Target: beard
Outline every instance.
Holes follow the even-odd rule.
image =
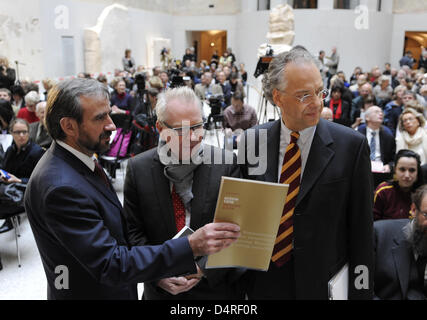
[[[417,217],[412,221],[412,226],[408,224],[407,233],[408,240],[416,252],[421,256],[427,256],[427,229],[421,226],[418,222],[418,217]]]
[[[91,139],[86,133],[82,132],[81,132],[79,137],[78,140],[79,145],[81,146],[92,153],[96,153],[100,154],[105,152],[109,150],[110,148],[110,141],[105,139],[110,137],[112,132],[108,131],[104,131],[99,137],[96,141]]]

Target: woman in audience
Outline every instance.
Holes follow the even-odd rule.
[[[115,113],[124,113],[128,114],[132,113],[133,105],[133,98],[130,94],[126,92],[126,82],[122,79],[117,79],[114,83],[114,88],[115,90],[112,95],[110,100],[112,107],[112,112]]]
[[[387,76],[384,75],[380,76],[378,85],[374,87],[373,92],[375,96],[380,107],[384,108],[385,105],[390,101],[392,97],[393,91],[392,87],[390,85],[390,78]]]
[[[25,95],[25,104],[26,106],[24,108],[20,109],[17,115],[18,118],[25,119],[28,123],[32,123],[40,121],[35,112],[36,106],[40,101],[40,97],[38,93],[35,91],[31,91]]]
[[[384,124],[391,129],[395,136],[399,117],[403,109],[403,95],[407,88],[403,86],[398,85],[394,90],[393,100],[386,105],[384,109]]]
[[[331,97],[326,103],[326,107],[328,107],[332,110],[333,114],[333,121],[340,124],[347,126],[351,126],[350,113],[350,105],[346,100],[342,99],[343,87],[339,84],[333,84],[331,91]]]
[[[24,108],[25,106],[25,92],[22,86],[20,85],[15,85],[11,87],[12,98],[13,100],[12,107],[15,115],[17,115],[20,109]]]
[[[56,85],[56,81],[50,78],[47,78],[43,80],[42,83],[45,90],[44,95],[44,101],[47,101],[48,99],[48,95],[51,89]]]
[[[394,179],[390,181],[379,184],[375,191],[373,212],[374,220],[391,219],[403,219],[411,217],[411,193],[423,184],[423,179],[420,158],[418,154],[410,150],[402,149],[397,154],[395,160]]]
[[[125,55],[122,59],[123,70],[124,70],[132,74],[134,72],[135,68],[135,61],[133,57],[131,57],[131,51],[130,49],[126,49],[125,51]]]
[[[0,56],[0,88],[5,88],[9,90],[14,85],[16,78],[16,74],[15,70],[9,67],[9,62],[7,58],[3,56]]]
[[[42,148],[29,139],[29,125],[27,121],[18,118],[12,121],[10,127],[10,132],[13,137],[13,144],[7,149],[1,168],[9,174],[10,178],[8,179],[2,177],[1,182],[6,184],[17,183],[21,183],[26,184],[28,181],[34,169],[44,152]],[[4,224],[0,229],[0,233],[8,231],[12,228],[12,224],[10,220],[6,220]]]
[[[421,165],[427,164],[427,134],[424,128],[425,124],[424,116],[415,110],[411,108],[406,108],[402,113],[399,119],[399,128],[400,134],[396,136],[396,151],[404,149],[408,149],[413,151],[419,154],[421,161]]]

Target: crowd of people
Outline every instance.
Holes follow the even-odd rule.
[[[151,262],[143,246],[162,245],[179,250],[172,260],[188,257],[189,251],[182,242],[177,247],[168,242],[178,230],[178,220],[170,222],[168,231],[160,232],[157,227],[164,222],[156,220],[168,211],[182,214],[179,225],[190,225],[191,214],[209,208],[209,213],[190,226],[196,230],[219,227],[211,224],[220,178],[224,175],[265,181],[297,183],[296,190],[303,194],[286,215],[279,229],[277,245],[287,240],[293,223],[304,225],[298,210],[313,211],[321,207],[324,220],[312,217],[323,227],[304,236],[300,234],[291,257],[281,249],[274,255],[269,271],[264,274],[234,270],[211,272],[198,259],[195,267],[173,268],[169,271],[162,267],[152,274],[154,281],[133,271],[151,269],[137,261],[135,269],[130,271],[119,291],[104,291],[106,285],[118,285],[114,275],[120,267],[119,261],[112,263],[102,283],[91,281],[76,257],[81,247],[90,246],[86,239],[78,245],[57,244],[41,238],[50,229],[39,213],[45,210],[64,210],[58,202],[52,204],[28,195],[26,207],[32,226],[37,223],[36,239],[43,243],[42,259],[47,260],[48,249],[75,253],[63,258],[80,270],[86,283],[76,281],[77,297],[89,298],[93,295],[116,299],[120,292],[130,299],[135,295],[127,284],[147,280],[145,299],[169,299],[175,296],[182,299],[255,298],[325,298],[323,270],[330,275],[337,272],[348,247],[339,248],[338,252],[326,252],[335,242],[350,238],[352,266],[362,264],[372,268],[374,262],[369,255],[372,237],[389,228],[384,222],[372,224],[373,220],[417,221],[421,226],[408,223],[413,229],[422,234],[424,192],[414,200],[414,196],[427,181],[427,71],[424,66],[427,52],[424,48],[416,70],[414,58],[408,52],[400,61],[401,69],[395,69],[387,62],[382,70],[378,65],[366,73],[358,66],[348,80],[340,70],[338,49],[334,47],[328,58],[322,50],[315,59],[302,47],[296,47],[288,53],[279,55],[264,76],[263,89],[268,100],[281,109],[282,121],[273,121],[255,128],[266,129],[269,135],[267,172],[255,177],[247,171],[253,164],[222,166],[207,176],[210,167],[202,165],[178,166],[163,162],[159,157],[162,147],[171,142],[163,137],[165,131],[172,128],[181,138],[184,134],[180,122],[190,119],[189,134],[198,144],[190,144],[202,159],[205,154],[219,152],[224,158],[229,150],[207,147],[196,148],[203,140],[203,128],[210,129],[212,122],[220,120],[224,128],[225,140],[236,148],[242,132],[258,125],[256,110],[245,102],[245,88],[248,77],[242,62],[237,68],[235,56],[229,48],[220,57],[216,51],[210,61],[202,60],[198,65],[194,49],[188,47],[181,61],[172,59],[169,50],[162,51],[163,64],[150,70],[137,65],[130,49],[125,51],[121,70],[116,70],[111,81],[103,74],[92,80],[89,74],[80,73],[76,79],[57,83],[49,78],[43,81],[44,93],[34,83],[17,81],[14,70],[8,67],[7,59],[1,57],[0,98],[0,115],[1,129],[0,158],[1,168],[10,174],[9,178],[2,177],[2,183],[27,183],[38,161],[46,154],[44,164],[59,165],[52,155],[64,158],[70,147],[88,155],[130,157],[125,184],[124,218],[129,232],[126,237],[117,225],[111,227],[119,246],[141,248],[130,254],[130,258],[143,256]],[[67,116],[67,123],[48,124],[52,114],[45,115],[47,103],[53,109],[70,103],[65,97],[74,93],[87,97],[81,105],[82,110],[95,103],[100,107],[92,114],[105,122],[116,115],[129,119],[130,126],[120,128],[114,121],[96,125],[87,117],[79,118],[74,112]],[[293,267],[298,250],[315,235],[324,246],[316,251],[310,246],[311,257],[298,253],[316,266],[315,256],[323,252],[322,267],[315,270],[301,265],[305,277],[310,274],[310,281],[302,279]],[[106,219],[92,208],[87,213],[88,217],[74,217],[73,208],[79,208],[84,201],[70,180],[70,191],[76,198],[55,194],[71,207],[65,210],[77,222],[72,226],[77,228],[81,219]],[[375,298],[386,299],[398,296],[402,299],[422,296],[427,292],[415,273],[416,295],[390,293],[375,284]],[[296,165],[286,165],[287,153],[293,148],[299,149],[299,176],[293,172],[289,178],[285,169]],[[318,121],[316,110],[301,117],[288,106],[299,104],[308,110],[311,105],[322,108],[321,117],[329,121]],[[349,298],[369,298],[373,291],[371,286],[368,292],[349,287]],[[76,138],[74,118],[80,135],[80,123],[89,122],[85,129],[93,127],[94,132],[85,132],[85,142]],[[88,259],[85,263],[92,266],[91,272],[97,273],[103,267],[102,262]],[[128,136],[126,143],[115,138],[111,145],[105,142],[116,129],[118,135]],[[50,298],[69,298],[66,293],[60,293],[51,288]],[[298,87],[305,88],[304,95],[287,94],[283,89],[297,92]],[[66,238],[79,231],[60,227]],[[0,232],[6,232],[13,227],[7,219]],[[40,181],[44,169],[40,168],[32,180]],[[207,239],[201,232],[192,237],[201,242]],[[180,144],[175,153],[181,162],[183,156]],[[335,205],[326,201],[332,193],[337,198]],[[427,253],[420,244],[416,259]],[[287,67],[287,81],[277,78]],[[204,114],[203,102],[210,106],[210,115]],[[338,219],[338,210],[345,210],[346,218]],[[230,232],[237,232],[230,226],[220,226]],[[312,153],[318,155],[319,162],[315,165]],[[89,80],[87,89],[79,88],[84,82]],[[111,111],[103,104],[107,96]],[[343,229],[347,218],[351,229]],[[192,276],[173,277],[186,272]],[[154,257],[151,266],[160,266]],[[327,149],[334,142],[338,149]],[[166,259],[159,248],[159,259]],[[305,197],[308,191],[312,195],[310,201]],[[376,271],[382,269],[375,260]],[[88,88],[97,92],[93,97]],[[201,183],[201,177],[211,177]],[[207,198],[205,188],[212,193]],[[156,199],[155,194],[161,194],[163,198]],[[216,240],[224,236],[216,233]],[[333,227],[328,219],[336,221]],[[106,205],[102,210],[112,210]]]

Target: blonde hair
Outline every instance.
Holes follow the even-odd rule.
[[[423,115],[416,110],[412,108],[405,108],[401,114],[399,118],[399,130],[401,131],[405,131],[404,127],[403,118],[404,115],[410,113],[412,114],[418,119],[420,127],[423,128],[424,128],[425,124],[425,119]]]
[[[0,56],[0,65],[2,65],[6,67],[7,68],[9,68],[9,63],[8,59],[4,56]]]

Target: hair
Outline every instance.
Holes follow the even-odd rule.
[[[126,58],[128,54],[131,53],[131,49],[126,49],[125,52],[125,56]]]
[[[400,149],[402,150],[398,151],[395,157],[395,169],[393,170],[396,170],[398,163],[399,159],[403,157],[411,158],[415,158],[417,162],[417,179],[414,183],[411,189],[413,191],[417,189],[420,186],[424,184],[424,181],[421,166],[421,160],[419,154],[411,150],[405,149]]]
[[[48,91],[53,88],[56,84],[56,81],[50,78],[47,78],[42,81],[43,85],[46,90],[47,91]]]
[[[23,86],[17,85],[13,85],[10,89],[10,90],[12,94],[12,96],[15,95],[17,95],[23,98],[25,97],[25,92],[23,88],[21,87]]]
[[[425,119],[423,115],[415,110],[415,109],[408,107],[403,110],[399,118],[399,129],[400,131],[404,131],[404,127],[403,118],[404,115],[410,113],[412,114],[418,119],[420,127],[423,128],[425,125]]]
[[[370,107],[365,111],[365,119],[368,118],[373,111],[372,107],[373,109],[373,107],[380,108],[382,112],[383,112],[381,108],[378,106],[374,105]]]
[[[6,100],[0,100],[0,116],[8,125],[10,122],[14,117],[14,113],[10,102]]]
[[[75,78],[77,79],[66,80],[55,86],[50,92],[47,103],[45,119],[48,132],[54,140],[62,140],[66,138],[66,133],[61,129],[60,120],[65,117],[69,117],[76,120],[79,125],[82,122],[83,112],[80,99],[81,96],[90,97],[98,97],[106,99],[110,98],[108,88],[103,84],[94,79],[87,79]]]
[[[13,129],[16,124],[21,123],[19,124],[24,124],[27,128],[28,131],[30,126],[29,124],[25,119],[19,118],[14,118],[10,123],[9,127],[9,131],[12,132],[13,132]]]
[[[187,104],[196,104],[201,112],[202,108],[202,104],[200,100],[192,89],[188,87],[184,86],[185,87],[180,87],[172,89],[169,89],[159,95],[156,107],[156,113],[158,121],[162,122],[166,121],[166,115],[169,103],[174,100],[177,99]]]
[[[160,92],[157,88],[148,88],[146,92],[147,92],[147,94],[153,97],[157,97]]]
[[[386,81],[389,81],[390,84],[390,77],[385,75],[383,75],[379,77],[379,84],[381,84]]]
[[[40,97],[38,93],[35,91],[31,91],[25,95],[25,104],[28,105],[35,105],[40,101]]]
[[[421,209],[421,204],[424,198],[427,194],[427,184],[425,185],[423,185],[416,189],[414,193],[412,195],[412,201],[414,204],[417,210],[420,211]]]
[[[240,90],[236,90],[233,95],[232,98],[236,100],[239,100],[243,102],[244,100],[244,93]]]
[[[9,89],[5,88],[0,88],[0,92],[4,92],[8,94],[10,98],[11,97],[12,97],[11,91]]]
[[[97,78],[97,82],[98,81],[102,83],[108,83],[107,77],[104,75],[100,74]]]
[[[41,107],[46,108],[46,104],[48,104],[44,101],[40,102],[36,105],[36,112],[38,112]]]
[[[263,83],[263,88],[266,99],[275,106],[273,95],[274,90],[284,90],[287,84],[285,76],[285,70],[287,65],[291,63],[301,62],[308,63],[312,63],[318,67],[319,67],[318,59],[314,58],[304,47],[300,46],[296,46],[288,52],[282,53],[275,57],[271,62],[269,66],[268,71],[264,74]]]
[[[8,59],[4,56],[0,56],[0,65],[4,65],[7,68],[9,68],[9,63]]]
[[[158,76],[154,76],[150,78],[149,83],[150,87],[155,88],[159,90],[162,90],[164,86],[164,85],[160,77]]]
[[[333,84],[331,88],[331,93],[338,91],[342,94],[341,95],[343,94],[343,87],[340,82],[336,82],[335,84],[334,82],[334,86]]]
[[[418,113],[423,114],[424,112],[424,107],[416,100],[409,100],[405,105],[405,109],[407,108],[411,108],[417,111]]]

